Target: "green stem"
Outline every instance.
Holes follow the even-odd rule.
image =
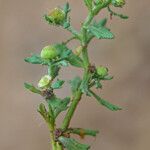
[[[50,133],[50,137],[52,148],[52,150],[57,150],[55,139],[55,133],[54,135],[55,129],[55,122],[54,115],[52,109],[50,104],[48,108],[49,108],[49,120],[47,122]]]
[[[106,7],[110,4],[111,4],[111,1],[113,0],[106,0],[106,1],[101,4],[100,4],[93,9],[94,16],[95,15],[97,15],[100,11],[102,9]]]
[[[72,101],[72,103],[69,108],[67,113],[63,121],[63,123],[61,127],[63,130],[66,130],[69,126],[71,120],[75,110],[81,98],[82,94],[83,93],[79,90],[80,91],[76,91],[74,95],[74,97]]]
[[[50,133],[50,137],[52,148],[52,150],[57,150],[56,147],[55,137],[54,133],[55,129],[54,124],[53,122],[48,122],[48,126]]]
[[[73,34],[77,39],[80,39],[80,36],[78,32],[71,26],[70,26],[66,29]]]
[[[70,38],[64,42],[62,43],[66,45],[67,44],[71,41],[77,38],[74,36]]]
[[[87,46],[88,44],[86,38],[87,40],[87,34],[86,36],[87,31],[86,27],[90,24],[93,18],[94,17],[92,13],[89,13],[89,14],[84,23],[83,24],[81,32],[82,34],[82,39],[80,39],[82,47],[83,47],[82,53],[84,65],[85,67],[84,75],[83,76],[83,81],[81,82],[84,82],[86,80],[88,73],[89,60],[88,55]],[[75,111],[80,100],[83,93],[82,94],[81,90],[79,90],[75,92],[74,95],[73,100],[63,121],[61,128],[64,130],[66,130],[69,126],[71,120]]]

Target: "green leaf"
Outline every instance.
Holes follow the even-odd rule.
[[[56,44],[55,47],[57,50],[60,57],[60,60],[65,60],[71,64],[72,65],[78,67],[83,67],[83,62],[81,58],[76,55],[64,44]]]
[[[55,25],[53,23],[53,21],[48,15],[44,15],[44,18],[48,23],[49,24]]]
[[[95,5],[98,5],[103,3],[103,1],[101,0],[95,0]]]
[[[112,80],[113,78],[113,76],[110,76],[108,75],[104,77],[103,80]]]
[[[89,8],[87,9],[90,9],[91,11],[92,7],[93,0],[84,0],[85,5]]]
[[[58,98],[54,96],[54,97],[49,100],[48,99],[48,103],[52,109],[55,119],[59,114],[60,113],[63,111],[65,111],[68,107],[69,101],[70,103],[70,98],[68,97],[64,98],[63,100]]]
[[[119,107],[110,103],[107,101],[101,98],[92,91],[89,92],[91,93],[93,97],[95,97],[96,100],[102,105],[113,111],[121,110],[122,108]]]
[[[50,117],[48,111],[47,111],[45,106],[42,102],[39,106],[38,110],[37,110],[43,117],[46,121],[49,121]]]
[[[38,55],[33,54],[31,57],[28,57],[24,59],[26,63],[27,62],[33,64],[37,64],[48,65],[48,62],[45,60],[44,60]]]
[[[72,66],[79,67],[83,68],[84,66],[82,59],[78,56],[72,53],[72,55],[71,53],[67,59],[68,61]]]
[[[71,9],[68,2],[64,5],[64,8],[63,9],[66,14],[69,12],[70,12]]]
[[[70,85],[71,85],[71,89],[72,93],[75,93],[78,89],[82,81],[80,77],[75,77],[73,80],[69,81]]]
[[[64,44],[56,44],[55,47],[56,48],[58,53],[60,56],[61,60],[66,58],[69,57],[70,54],[72,53],[70,49]]]
[[[89,29],[92,34],[99,39],[113,39],[114,37],[113,33],[110,32],[107,28],[103,27],[98,28],[94,26],[90,26]]]
[[[102,88],[102,84],[101,84],[99,79],[95,79],[95,85],[97,89],[100,88]]]
[[[41,91],[35,87],[31,84],[27,83],[24,83],[24,87],[30,91],[34,93],[41,94]]]
[[[62,80],[56,79],[58,80],[54,83],[53,83],[51,87],[54,89],[60,89],[64,83],[66,81]]]
[[[104,27],[105,26],[107,22],[107,18],[105,18],[103,19],[98,22],[94,21],[93,26],[95,26],[97,28]]]
[[[60,137],[58,138],[60,139],[58,139],[67,150],[87,150],[91,147],[88,145],[82,144],[71,138],[67,138],[62,136]]]
[[[91,96],[91,93],[89,91],[89,81],[91,77],[90,74],[87,74],[83,81],[82,82],[80,88],[82,92],[83,94],[84,92],[87,96]]]
[[[84,138],[85,135],[94,136],[94,137],[100,132],[96,130],[87,129],[77,128],[71,128],[66,131],[70,133],[76,134],[82,137],[83,136]]]
[[[65,60],[61,60],[55,63],[55,64],[59,66],[69,67],[68,66],[68,62]]]

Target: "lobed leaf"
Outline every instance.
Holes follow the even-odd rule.
[[[58,139],[67,150],[86,150],[90,149],[90,146],[88,145],[82,144],[71,138],[67,138],[62,136],[60,137],[58,138],[60,139]]]
[[[68,61],[72,66],[79,67],[83,68],[84,67],[82,59],[78,56],[72,53],[73,54],[69,55],[69,57],[67,59]]]
[[[77,134],[78,135],[82,137],[86,136],[84,135],[94,136],[94,137],[100,132],[96,130],[87,129],[79,128],[71,128],[67,130],[69,131],[69,133]]]
[[[90,9],[92,9],[93,0],[84,0],[85,5],[89,8],[88,9],[92,10]]]
[[[90,26],[89,29],[92,34],[99,39],[113,39],[114,37],[113,33],[111,33],[108,29],[104,27],[100,27],[100,28],[94,26]]]
[[[54,89],[60,89],[64,83],[66,81],[62,80],[56,79],[58,80],[54,83],[53,83],[51,87]]]
[[[71,89],[72,93],[75,93],[78,89],[82,81],[80,77],[75,77],[73,80],[69,81],[70,85],[71,85]]]
[[[34,54],[30,57],[28,57],[24,59],[26,63],[27,62],[33,64],[37,64],[48,65],[48,62],[40,57],[39,55]]]
[[[104,27],[105,26],[107,22],[107,18],[105,18],[103,19],[98,22],[94,21],[93,26],[98,27],[96,28]]]
[[[100,104],[104,106],[110,110],[115,111],[123,109],[122,108],[118,106],[112,104],[105,100],[101,98],[92,91],[89,92],[91,93],[94,98],[95,96],[95,98]]]
[[[50,108],[51,106],[55,119],[59,114],[60,113],[63,111],[65,111],[68,107],[69,101],[70,103],[70,98],[68,97],[64,98],[63,100],[58,98],[54,96],[54,97],[49,100],[48,101],[48,105],[50,105]]]

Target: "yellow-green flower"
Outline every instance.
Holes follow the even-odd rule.
[[[52,80],[52,77],[48,75],[46,75],[42,77],[38,83],[38,87],[44,89],[42,88],[47,88],[50,84]]]
[[[104,77],[108,75],[108,68],[101,66],[99,67],[97,67],[96,71],[98,72],[96,73],[102,77]]]

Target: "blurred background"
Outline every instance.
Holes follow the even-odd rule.
[[[100,129],[100,134],[95,138],[86,138],[87,142],[92,145],[92,150],[148,150],[150,146],[150,112],[149,108],[150,103],[149,99],[150,95],[150,28],[150,22],[149,1],[145,0],[141,1],[132,0],[132,1],[127,0],[127,5],[122,9],[116,9],[116,11],[125,13],[130,16],[129,20],[125,21],[115,17],[111,20],[108,20],[108,25],[117,37],[113,40],[93,40],[89,47],[90,51],[91,61],[96,65],[103,65],[108,67],[110,73],[116,77],[112,80],[104,83],[103,90],[97,91],[104,98],[115,104],[121,105],[124,109],[118,112],[112,112],[97,104],[96,100],[84,96],[77,110],[71,123],[75,127],[80,127],[96,129]],[[43,15],[53,8],[59,5],[62,5],[67,1],[63,0],[0,0],[0,82],[1,86],[0,93],[0,150],[49,150],[49,136],[47,128],[41,117],[36,111],[38,104],[42,101],[40,97],[29,92],[24,89],[23,82],[27,81],[36,85],[41,76],[45,74],[46,69],[40,66],[26,64],[23,59],[28,56],[33,52],[39,53],[43,47],[49,44],[60,42],[70,36],[70,33],[59,28],[49,26],[43,19]],[[72,10],[71,15],[72,23],[76,29],[79,29],[81,23],[87,14],[87,10],[80,0],[69,0]],[[61,73],[61,78],[68,80],[81,73],[79,69],[69,68],[65,68]],[[61,98],[70,93],[68,85],[61,91],[57,91]],[[96,18],[99,19],[105,16],[109,18],[109,13],[105,10]],[[74,42],[69,45],[73,48],[79,44]],[[64,116],[61,115],[58,120],[58,126]]]

